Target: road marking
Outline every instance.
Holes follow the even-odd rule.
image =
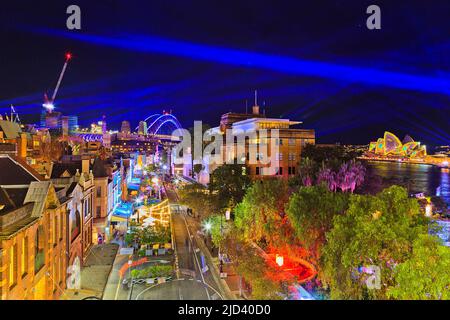
[[[197,256],[196,252],[194,250],[194,255],[196,263],[197,261],[197,266],[200,272],[201,277],[204,284],[206,284],[203,274],[201,271],[201,268],[200,263]],[[192,234],[191,236],[187,222],[186,218],[183,214],[183,219],[185,223],[186,229],[188,233],[190,240],[193,246],[192,240],[193,236]],[[209,292],[207,288],[205,288],[206,293],[209,301],[211,298]]]

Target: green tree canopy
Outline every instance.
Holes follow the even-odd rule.
[[[251,287],[252,298],[256,300],[277,300],[282,298],[279,294],[282,290],[280,283],[275,281],[267,276],[269,270],[270,271],[274,272],[271,266],[268,265],[263,257],[259,255],[256,249],[250,245],[245,245],[240,251],[237,257],[237,271]]]
[[[250,241],[263,241],[274,244],[278,242],[286,241],[285,237],[289,236],[291,229],[285,213],[285,205],[289,198],[289,191],[286,181],[279,179],[266,179],[268,180],[255,181],[247,191],[243,200],[235,209],[235,225],[242,233],[244,239]]]
[[[411,254],[413,241],[421,234],[426,233],[428,220],[420,214],[417,200],[409,198],[405,189],[397,186],[391,186],[375,196],[368,196],[354,195],[350,196],[349,208],[344,215],[339,215],[334,218],[333,227],[327,235],[327,242],[323,249],[323,272],[325,283],[329,287],[332,299],[386,299],[386,289],[394,284],[393,271],[393,266],[407,260]],[[358,271],[359,267],[376,266],[381,269],[381,290],[368,290],[365,275]]]
[[[412,255],[410,259],[396,266],[394,276],[396,285],[388,289],[388,296],[396,299],[419,300],[450,300],[450,248],[443,246],[440,241],[436,236],[426,235],[422,235],[414,241]]]
[[[308,144],[302,149],[302,157],[310,159],[319,164],[323,162],[336,165],[335,170],[343,162],[347,162],[355,159],[362,154],[361,152],[349,151],[343,146],[338,145],[332,146],[323,146]]]
[[[185,205],[191,208],[197,213],[203,217],[206,217],[212,214],[217,213],[218,208],[215,202],[216,198],[210,195],[209,191],[204,185],[197,183],[187,184],[181,189],[179,191],[180,202]]]
[[[326,239],[326,233],[332,228],[334,215],[343,214],[348,207],[348,201],[349,195],[345,193],[335,192],[329,191],[327,187],[323,185],[308,187],[302,187],[290,197],[286,211],[297,236],[303,245],[310,250],[314,263],[317,263],[320,255],[320,250]]]
[[[242,201],[246,191],[250,184],[250,179],[247,174],[248,170],[245,165],[237,164],[225,164],[220,166],[213,171],[210,177],[209,189],[212,195],[216,197],[216,202],[219,208],[225,209],[231,207]]]
[[[217,215],[217,214],[209,217],[203,222],[204,224],[208,223],[211,227],[209,231],[211,234],[211,238],[213,243],[215,247],[219,247],[223,242],[227,235],[230,230],[230,224],[227,220],[226,222],[224,215]]]

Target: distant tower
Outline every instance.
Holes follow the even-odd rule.
[[[131,132],[131,127],[129,121],[124,120],[123,122],[122,120],[121,127],[121,133],[123,133],[130,134]]]
[[[140,121],[139,124],[138,130],[138,134],[143,135],[147,135],[147,123],[144,121]]]
[[[74,115],[70,115],[68,116],[69,128],[69,133],[73,133],[74,131],[78,130],[78,116]]]
[[[255,91],[255,103],[253,107],[252,108],[253,114],[255,115],[259,115],[259,108],[257,98],[258,100],[257,91],[256,89]]]
[[[69,134],[69,117],[67,116],[62,116],[61,119],[62,135],[64,136],[68,136]]]
[[[102,133],[106,133],[107,132],[106,117],[107,116],[103,115],[102,120]]]

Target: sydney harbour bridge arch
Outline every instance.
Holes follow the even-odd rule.
[[[180,123],[176,117],[170,113],[165,112],[153,114],[149,116],[143,120],[146,125],[146,130],[145,139],[171,140],[173,131],[177,129],[181,129],[182,127]],[[74,132],[74,136],[82,139],[87,142],[103,142],[104,134],[100,132],[95,132],[79,130],[79,131]],[[139,133],[139,126],[135,127],[135,132],[128,134],[127,138],[132,139],[142,135],[142,133]],[[112,135],[122,135],[119,131],[118,133]]]
[[[170,136],[174,130],[183,128],[176,117],[172,114],[163,112],[162,114],[154,114],[149,116],[144,120],[147,125],[147,134],[157,136],[166,136],[164,135]]]

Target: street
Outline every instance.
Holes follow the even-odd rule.
[[[175,271],[176,275],[173,279],[163,283],[153,284],[133,284],[131,290],[121,285],[123,279],[120,276],[119,271],[124,264],[128,263],[128,256],[117,256],[106,286],[103,299],[108,300],[156,300],[160,299],[169,300],[209,300],[222,299],[222,295],[216,282],[211,274],[210,267],[202,257],[203,253],[198,248],[194,239],[196,230],[189,226],[184,213],[172,213],[171,221],[174,240]],[[169,205],[177,205],[177,193],[167,187],[166,194],[169,200]],[[162,261],[157,259],[171,259],[162,256],[156,259],[156,256],[147,263]],[[202,259],[205,267],[202,273]]]

